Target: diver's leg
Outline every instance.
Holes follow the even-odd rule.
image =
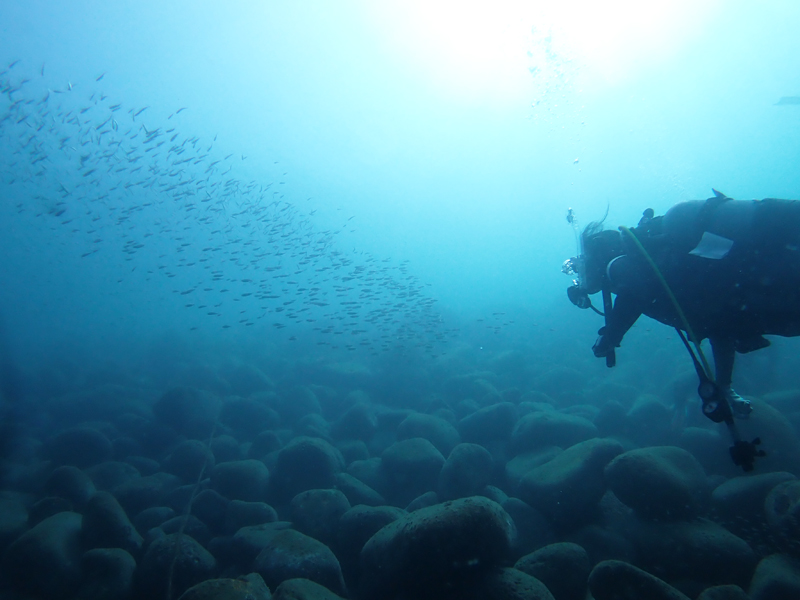
[[[715,365],[716,383],[729,404],[734,416],[740,418],[747,418],[753,409],[751,403],[737,394],[731,387],[733,370],[735,358],[735,340],[731,338],[715,338],[710,339]]]

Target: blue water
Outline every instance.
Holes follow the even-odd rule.
[[[0,3],[0,355],[14,373],[15,393],[47,405],[47,399],[109,383],[161,391],[176,384],[240,393],[230,374],[241,365],[255,366],[272,377],[320,363],[337,372],[382,374],[371,390],[397,405],[428,406],[443,378],[492,371],[504,387],[542,391],[570,405],[590,386],[619,382],[670,401],[667,385],[692,378],[691,366],[672,330],[643,318],[625,339],[614,372],[592,357],[590,348],[602,320],[569,305],[560,264],[576,252],[574,233],[564,217],[572,207],[581,226],[608,213],[608,225],[634,225],[648,206],[661,214],[678,201],[707,198],[713,187],[734,198],[800,198],[800,4],[788,1],[630,4],[552,6],[521,2],[480,9],[461,3],[281,2],[34,1]],[[736,373],[743,390],[755,393],[791,386],[796,341],[779,339],[770,349],[741,361]],[[31,408],[26,419],[52,419]]]

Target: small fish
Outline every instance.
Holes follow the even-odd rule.
[[[145,106],[145,107],[141,109],[133,115],[134,117],[134,118],[139,116],[142,113],[149,108],[149,106]]]
[[[98,76],[95,81],[98,82],[102,80],[104,78],[105,72]]]

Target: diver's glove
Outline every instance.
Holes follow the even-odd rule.
[[[615,348],[619,346],[619,343],[614,343],[608,334],[607,336],[606,327],[602,327],[598,332],[599,336],[592,348],[595,357],[602,358],[606,357],[613,352]]]
[[[722,390],[722,394],[727,401],[734,417],[740,419],[747,419],[753,410],[751,402],[743,398],[734,391],[731,386]]]

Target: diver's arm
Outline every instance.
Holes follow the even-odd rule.
[[[624,293],[617,295],[612,310],[606,319],[606,325],[598,331],[600,336],[592,347],[595,357],[605,357],[615,348],[619,346],[624,336],[633,325],[642,313],[638,300],[632,295]]]

